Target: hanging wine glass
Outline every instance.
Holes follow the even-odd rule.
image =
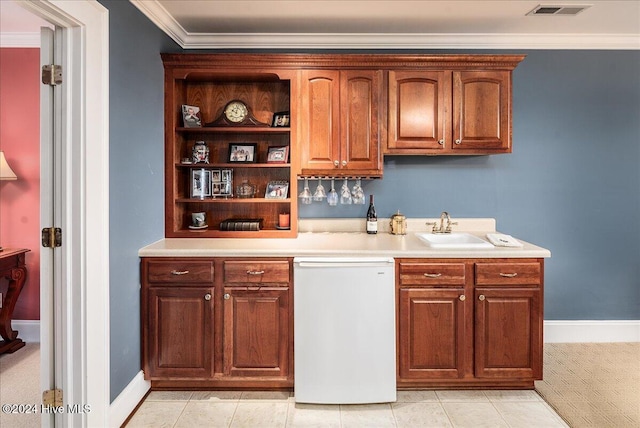
[[[322,184],[322,179],[318,177],[318,186],[317,186],[312,198],[315,201],[321,201],[325,198],[327,197],[325,189],[323,185]]]
[[[305,178],[303,191],[299,194],[299,198],[300,198],[302,204],[311,204],[312,202],[312,195],[309,188],[308,183],[308,178]]]
[[[345,178],[343,184],[341,188],[340,199],[340,203],[346,205],[352,204],[352,197],[351,192],[348,186],[348,179]]]
[[[331,188],[329,193],[327,196],[327,201],[330,206],[336,206],[339,198],[337,193],[335,189],[335,185],[334,181],[335,181],[332,177],[331,182]]]
[[[365,204],[365,197],[364,192],[361,186],[361,180],[362,179],[358,178],[352,190],[352,193],[353,203],[361,205]]]

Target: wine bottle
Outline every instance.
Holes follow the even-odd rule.
[[[377,234],[378,229],[377,220],[377,216],[374,204],[374,196],[370,194],[370,201],[366,217],[366,230],[368,234]]]

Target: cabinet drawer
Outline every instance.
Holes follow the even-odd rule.
[[[532,262],[527,263],[475,263],[476,285],[498,285],[502,284],[509,285],[539,285],[541,282],[541,267],[540,263]]]
[[[400,285],[423,285],[427,286],[448,285],[465,285],[465,263],[411,263],[403,262],[399,264],[400,280]]]
[[[147,261],[147,279],[149,283],[209,283],[213,282],[214,278],[214,266],[213,261],[187,261],[175,260],[165,261]]]
[[[224,261],[224,283],[228,284],[237,283],[289,283],[290,279],[290,267],[288,261],[248,261]]]

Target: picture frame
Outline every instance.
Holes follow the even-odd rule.
[[[211,170],[202,168],[191,169],[191,175],[190,198],[196,198],[203,199],[207,197],[211,197]]]
[[[272,127],[289,127],[290,125],[290,112],[288,111],[281,111],[283,112],[278,112],[274,113],[272,121]]]
[[[233,197],[233,169],[215,169],[211,171],[211,195],[214,199],[219,197],[226,198]]]
[[[265,193],[265,199],[287,199],[289,184],[289,182],[285,181],[270,181],[267,186]]]
[[[200,110],[200,108],[196,106],[186,105],[182,105],[181,111],[182,109],[183,126],[186,128],[197,128],[202,127],[202,120]]]
[[[229,143],[229,150],[228,163],[255,163],[257,159],[256,158],[256,151],[257,143]]]
[[[275,146],[268,148],[267,159],[267,163],[288,163],[289,146]]]

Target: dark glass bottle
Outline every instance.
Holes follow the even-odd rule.
[[[368,234],[377,234],[378,229],[377,220],[377,216],[374,204],[374,196],[370,194],[370,201],[366,217],[366,230]]]

